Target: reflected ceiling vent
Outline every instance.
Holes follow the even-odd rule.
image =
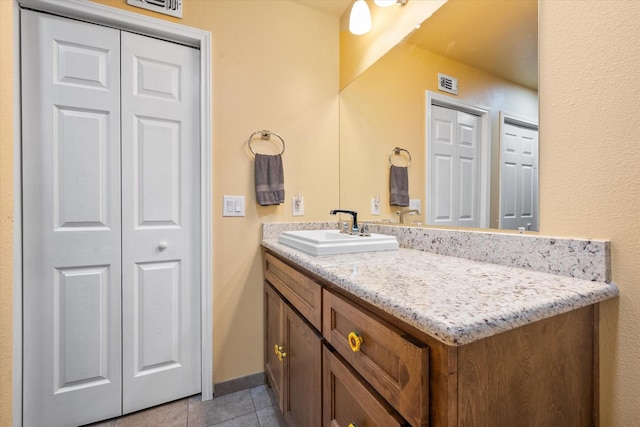
[[[168,15],[179,18],[182,18],[182,0],[127,0],[127,4],[160,13]]]
[[[438,72],[438,89],[442,91],[457,95],[458,93],[458,79]]]

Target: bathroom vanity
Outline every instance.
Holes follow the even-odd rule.
[[[263,243],[265,306],[265,368],[267,380],[278,397],[280,407],[289,425],[302,426],[565,426],[598,426],[598,302],[618,295],[617,287],[608,281],[608,267],[592,257],[602,247],[602,260],[607,261],[607,243],[566,243],[573,257],[578,246],[585,250],[585,257],[575,258],[580,268],[562,261],[570,275],[587,277],[576,278],[434,253],[452,248],[426,248],[424,238],[397,236],[403,247],[396,251],[333,255],[313,257],[278,243],[272,231],[265,231]],[[553,239],[552,248],[541,251],[552,256],[563,243]],[[394,227],[394,232],[415,232],[406,227]],[[546,266],[559,266],[550,259]],[[429,245],[437,241],[431,233]]]

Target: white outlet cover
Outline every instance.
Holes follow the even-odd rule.
[[[421,200],[419,199],[410,199],[409,206],[410,209],[415,209],[419,211],[421,214]]]
[[[295,216],[303,216],[304,214],[304,197],[300,196],[299,198],[297,197],[292,197],[292,215]]]
[[[375,198],[372,198],[371,201],[371,215],[380,215],[380,201]]]

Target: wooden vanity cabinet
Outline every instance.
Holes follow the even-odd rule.
[[[350,422],[357,426],[412,426],[453,427],[570,426],[581,427],[598,426],[598,304],[591,305],[561,314],[460,346],[447,345],[338,287],[265,252],[266,377],[277,395],[289,426],[349,427]],[[273,346],[282,342],[285,355],[280,363]],[[352,331],[362,338],[358,352],[351,348],[358,340],[350,336]]]

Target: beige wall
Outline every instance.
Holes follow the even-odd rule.
[[[490,108],[491,141],[492,149],[491,225],[498,228],[499,183],[499,111],[504,111],[534,120],[538,120],[538,103],[537,92],[500,79],[487,73],[414,46],[402,43],[396,46],[356,78],[340,94],[340,198],[342,207],[357,210],[363,220],[397,219],[395,212],[404,208],[389,205],[389,153],[396,145],[411,152],[412,163],[409,168],[409,191],[411,199],[421,199],[423,209],[426,205],[425,189],[426,175],[425,164],[426,90],[441,94],[437,88],[438,71],[459,78],[459,94],[450,98],[458,101]],[[370,216],[370,203],[373,196],[380,196],[380,216]],[[425,221],[424,208],[422,216],[411,216],[411,221]],[[400,165],[407,164],[398,158],[394,158],[394,163]]]
[[[12,333],[13,279],[12,271],[13,265],[13,133],[13,117],[12,113],[13,103],[13,2],[0,1],[0,426],[11,426],[12,395],[13,337]]]
[[[541,110],[540,187],[541,196],[540,207],[541,231],[546,234],[611,239],[613,279],[620,289],[620,298],[602,304],[600,315],[600,394],[601,426],[637,426],[640,418],[640,203],[640,88],[637,81],[640,66],[640,2],[613,1],[605,2],[597,0],[571,2],[543,0],[540,6],[540,85]]]
[[[267,126],[287,137],[286,172],[287,192],[303,190],[308,214],[302,219],[325,219],[324,206],[337,204],[337,37],[338,27],[334,20],[280,1],[193,1],[185,2],[200,11],[189,24],[214,32],[214,184],[215,278],[214,291],[215,375],[221,380],[261,370],[261,282],[258,257],[259,225],[263,220],[289,220],[290,202],[279,208],[255,208],[251,194],[251,163],[242,141],[254,130]],[[640,142],[640,88],[635,81],[640,67],[640,2],[585,0],[578,2],[542,0],[540,11],[541,181],[541,227],[544,234],[611,239],[612,245],[613,278],[620,288],[621,298],[601,305],[600,402],[602,426],[635,426],[640,418],[640,264],[637,258],[640,253]],[[6,0],[0,0],[0,156],[0,269],[0,426],[11,426],[11,306],[12,178],[11,87],[11,8]],[[223,193],[248,195],[248,216],[243,219],[221,219],[220,199]],[[331,47],[321,48],[328,37]]]

